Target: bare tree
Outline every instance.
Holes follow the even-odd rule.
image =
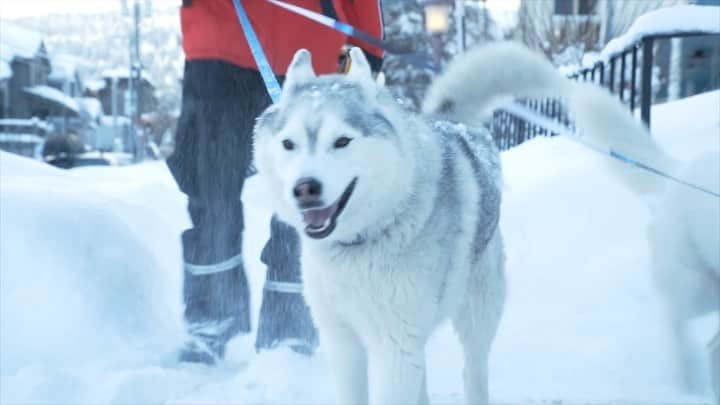
[[[514,36],[532,48],[542,51],[556,64],[581,64],[583,56],[589,52],[598,52],[613,38],[623,34],[641,14],[655,9],[683,2],[685,0],[523,0],[518,13],[518,25]]]

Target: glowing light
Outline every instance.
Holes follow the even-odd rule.
[[[444,4],[432,4],[425,6],[425,23],[427,32],[435,34],[436,33],[443,33],[448,31],[450,23],[450,14],[451,6]]]

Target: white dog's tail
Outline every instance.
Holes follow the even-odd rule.
[[[673,172],[676,164],[659,148],[641,122],[637,120],[606,90],[593,84],[570,81],[561,75],[544,56],[531,51],[522,45],[508,42],[499,42],[471,50],[455,59],[435,81],[429,90],[423,108],[426,113],[445,113],[465,122],[477,122],[487,116],[503,99],[522,98],[558,97],[564,100],[582,137],[595,145],[605,147],[653,168]],[[640,194],[661,190],[664,185],[662,179],[657,176],[607,158],[608,164],[619,178]]]

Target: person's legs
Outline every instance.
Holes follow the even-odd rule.
[[[244,225],[240,196],[250,161],[252,142],[252,129],[256,118],[270,102],[259,73],[218,61],[193,61],[187,63],[183,88],[183,109],[178,128],[175,151],[167,162],[182,192],[188,195],[188,207],[193,224],[182,236],[185,266],[183,295],[186,307],[185,314],[189,332],[194,338],[181,353],[180,360],[211,363],[222,357],[226,342],[236,334],[250,331],[248,287],[242,264],[242,232]],[[271,225],[271,236],[264,250],[262,259],[268,268],[261,309],[256,348],[273,348],[284,341],[300,351],[312,353],[317,345],[317,334],[300,291],[299,238],[294,229],[274,219]]]
[[[318,344],[317,332],[310,316],[309,310],[302,295],[302,290],[300,266],[300,243],[299,236],[295,229],[273,217],[271,224],[271,237],[262,251],[261,261],[267,265],[266,280],[263,292],[263,301],[260,312],[258,332],[256,342],[256,350],[270,349],[280,345],[286,345],[299,352],[307,354],[313,353]]]
[[[175,151],[167,162],[182,191],[188,195],[188,207],[193,227],[183,232],[184,283],[183,294],[188,331],[192,338],[180,354],[180,361],[212,363],[223,356],[226,342],[239,332],[250,332],[249,292],[242,261],[242,247],[243,215],[240,197],[251,152],[252,138],[252,127],[256,114],[243,74],[249,71],[218,61],[192,61],[187,63],[183,89],[183,109],[178,128]]]

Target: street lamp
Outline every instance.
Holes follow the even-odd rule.
[[[463,52],[465,48],[465,7],[464,0],[425,0],[420,2],[424,7],[425,29],[433,37],[434,45],[439,43],[439,36],[449,31],[454,3],[454,16],[457,28],[456,31],[456,38],[458,46],[458,52]]]
[[[142,17],[141,12],[141,0],[132,0],[132,14],[127,0],[121,0],[121,4],[123,16],[128,17],[132,16],[132,26],[130,34],[129,49],[129,60],[130,62],[128,80],[128,90],[130,94],[131,104],[131,108],[128,115],[131,121],[131,133],[134,144],[135,159],[139,161],[144,159],[144,155],[145,141],[142,135],[138,136],[137,129],[140,125],[141,107],[143,67],[140,52],[140,26]],[[144,6],[145,16],[150,18],[152,7],[152,0],[144,0]]]
[[[425,28],[428,33],[433,34],[439,34],[446,33],[449,29],[450,23],[451,1],[427,1],[423,3],[425,18]]]
[[[425,29],[430,35],[430,41],[433,53],[436,65],[440,65],[442,57],[442,50],[443,46],[442,39],[442,35],[448,32],[450,25],[451,0],[423,0],[419,3],[423,6],[424,12]]]

